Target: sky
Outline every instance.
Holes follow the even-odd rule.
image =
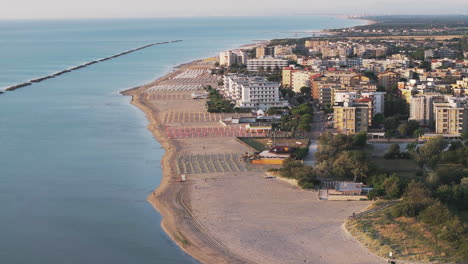
[[[236,0],[232,1],[212,0],[89,0],[0,0],[0,19],[52,19],[75,18],[98,18],[163,17],[198,16],[229,16],[302,15],[321,14],[348,15],[405,14],[468,14],[468,0],[421,0],[417,1],[405,0],[339,0],[327,1],[319,0]]]

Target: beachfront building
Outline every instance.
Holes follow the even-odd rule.
[[[228,51],[220,52],[219,56],[220,64],[221,66],[225,66],[229,67],[229,66],[237,64],[238,65],[246,65],[248,56],[246,52],[241,50],[231,50],[233,51]]]
[[[258,109],[266,110],[272,107],[288,107],[288,101],[280,99],[279,84],[280,83],[268,81],[265,77],[249,77],[241,75],[231,74],[224,75],[224,85],[221,91],[225,98],[232,101],[237,108]]]
[[[450,97],[446,98],[446,102],[434,103],[435,132],[439,134],[459,134],[463,132],[468,130],[468,98],[462,98]]]
[[[279,70],[288,65],[288,61],[283,59],[276,59],[271,57],[267,57],[265,58],[253,59],[247,60],[247,67],[248,71],[258,72],[265,71]]]

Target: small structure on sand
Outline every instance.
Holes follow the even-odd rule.
[[[335,190],[341,194],[348,195],[358,195],[362,194],[362,188],[363,184],[362,183],[346,182],[340,182],[335,186]]]
[[[366,193],[373,188],[364,187],[362,183],[358,183],[350,181],[325,181],[322,183],[324,188],[320,192],[321,196],[321,200],[349,200],[357,201],[362,200],[367,200]]]
[[[253,164],[262,164],[279,165],[283,164],[286,159],[290,157],[295,148],[287,146],[275,146],[269,150],[266,150],[258,154],[255,159],[251,160]]]

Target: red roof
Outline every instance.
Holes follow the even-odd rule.
[[[361,98],[355,101],[360,102],[370,102],[373,100],[367,97],[362,97],[364,98]]]
[[[310,76],[310,79],[315,79],[323,76],[323,75],[319,73],[320,74],[317,74]]]

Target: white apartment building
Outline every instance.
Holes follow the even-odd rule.
[[[436,103],[444,102],[444,95],[436,93],[430,94],[423,94],[412,96],[410,100],[410,113],[409,120],[414,120],[421,124],[422,126],[426,126],[430,124],[434,119],[434,113],[433,104]]]
[[[249,77],[233,74],[233,75],[224,75],[224,86],[221,92],[225,97],[233,102],[239,108],[246,108],[267,110],[271,107],[288,107],[288,102],[280,98],[279,83],[274,82],[270,82],[264,77]]]
[[[335,91],[333,99],[334,99],[333,104],[348,103],[352,103],[357,100],[363,98],[368,98],[372,100],[372,107],[373,107],[372,111],[373,115],[380,113],[380,114],[384,114],[385,92],[360,92],[360,93],[352,91]]]
[[[380,113],[380,114],[384,114],[385,104],[385,92],[362,92],[360,97],[364,97],[369,98],[373,100],[373,113],[374,115]]]
[[[341,91],[335,91],[334,93],[333,104],[338,103],[347,103],[352,102],[357,99],[359,98],[359,96],[357,92]]]
[[[273,70],[277,69],[281,69],[284,67],[288,66],[288,64],[287,60],[281,59],[277,59],[269,57],[264,58],[254,59],[247,60],[247,67],[248,71],[267,71],[268,69]]]

